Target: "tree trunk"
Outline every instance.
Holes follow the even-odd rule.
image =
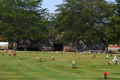
[[[77,47],[78,49],[77,45],[78,47],[77,43],[77,39],[75,42],[75,52],[77,52]]]
[[[26,40],[24,40],[25,44],[24,51],[26,51]]]
[[[40,52],[40,42],[38,42],[38,48]]]
[[[108,47],[105,43],[105,48],[104,52],[105,54],[107,50],[108,52]]]
[[[13,49],[15,52],[16,48],[16,43],[14,41],[13,45]]]
[[[87,40],[87,50],[89,50],[90,44],[91,43],[90,40]]]

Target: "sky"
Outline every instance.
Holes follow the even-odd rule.
[[[55,9],[58,9],[54,6],[60,4],[64,1],[60,0],[43,0],[42,5],[43,3],[42,8],[47,8],[48,9],[50,13],[55,13]],[[107,0],[105,1],[110,1],[115,2],[115,0]]]

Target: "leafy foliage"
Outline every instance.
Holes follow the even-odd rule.
[[[59,31],[59,33],[60,35],[63,31],[64,33],[64,37],[63,35],[62,41],[76,41],[81,39],[85,39],[88,43],[88,48],[91,42],[91,40],[95,40],[99,39],[98,32],[99,31],[101,27],[99,26],[106,24],[108,21],[109,15],[110,17],[110,12],[112,7],[112,3],[109,3],[104,0],[64,0],[64,3],[60,5],[55,5],[59,8],[55,10],[59,12],[57,16],[57,20],[55,28]]]
[[[44,16],[43,16],[47,11],[46,9],[42,9],[41,6],[41,4],[42,0],[6,0],[2,1],[2,0],[0,2],[2,4],[0,14],[1,16],[2,14],[1,19],[0,27],[2,31],[1,33],[5,38],[6,39],[9,41],[16,41],[22,39],[23,39],[25,42],[27,38],[29,38],[37,40],[42,40],[42,39],[47,37],[47,33],[48,29],[47,27],[47,23],[44,19]]]

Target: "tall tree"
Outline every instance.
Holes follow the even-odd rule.
[[[0,11],[2,16],[2,23],[1,27],[3,31],[2,34],[8,41],[16,41],[22,39],[25,43],[25,51],[26,49],[26,41],[28,38],[40,40],[42,38],[46,37],[47,33],[46,35],[47,29],[47,25],[46,25],[47,23],[42,19],[44,18],[43,14],[47,12],[47,10],[42,8],[41,6],[42,4],[42,0],[1,0],[2,7],[2,11]]]
[[[58,9],[55,11],[59,11],[57,18],[56,27],[56,29],[58,29],[60,35],[63,32],[65,32],[63,37],[62,40],[65,41],[73,41],[77,44],[77,41],[81,39],[81,40],[84,39],[87,41],[87,48],[88,50],[91,42],[91,40],[95,40],[98,39],[97,33],[98,29],[99,28],[95,25],[100,25],[105,23],[105,22],[108,18],[110,14],[109,10],[110,10],[112,6],[111,7],[111,3],[109,3],[104,0],[62,0],[64,1],[63,4],[59,5],[57,5]],[[77,46],[76,48],[77,51]],[[76,46],[78,45],[76,45],[74,45]]]

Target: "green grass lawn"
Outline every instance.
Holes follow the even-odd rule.
[[[107,76],[108,80],[120,80],[120,63],[119,61],[116,65],[112,62],[113,58],[113,55],[111,58],[110,54],[99,54],[101,55],[96,54],[96,56],[93,60],[92,57],[94,54],[91,53],[90,55],[88,54],[85,55],[81,53],[77,53],[76,55],[72,56],[73,53],[64,53],[62,54],[58,52],[57,56],[55,53],[51,54],[50,52],[45,52],[43,55],[43,52],[39,52],[37,55],[36,52],[31,52],[31,54],[28,53],[30,52],[16,52],[16,56],[14,58],[13,54],[13,52],[11,56],[8,55],[8,53],[4,53],[3,57],[1,53],[0,58],[0,80],[104,80],[104,72],[107,72],[108,74]],[[73,70],[71,64],[73,59],[74,61],[75,59],[76,64],[74,69]],[[37,61],[36,58],[37,56],[39,58],[40,56],[42,57],[42,61],[40,63],[38,59]],[[109,55],[109,59],[106,59],[106,55]],[[53,55],[55,58],[53,61],[51,58]],[[111,61],[111,66],[108,65],[108,62]],[[120,61],[120,57],[118,54],[117,57]],[[22,58],[22,60],[20,60],[19,56],[23,57]],[[78,59],[78,56],[82,57],[80,58],[82,59]]]

